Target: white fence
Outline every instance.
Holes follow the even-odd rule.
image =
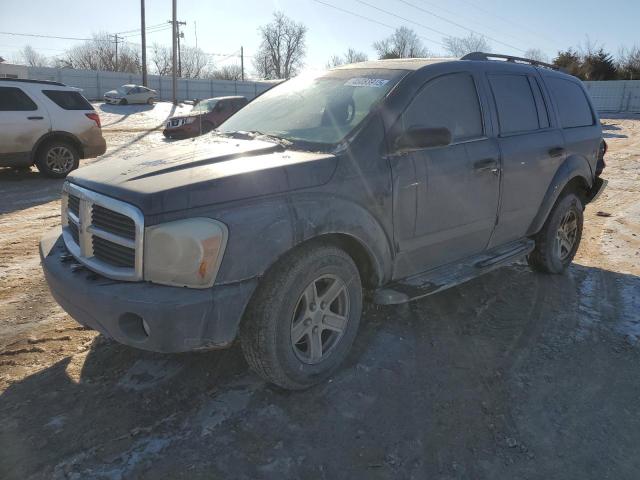
[[[70,86],[81,88],[85,97],[92,100],[101,99],[105,92],[119,87],[125,84],[141,84],[142,78],[140,74],[132,74],[116,72],[47,68],[27,67],[27,74],[29,79],[58,81]],[[250,100],[259,94],[273,86],[275,82],[247,81],[235,81],[204,79],[181,79],[177,83],[177,100],[198,99],[231,95],[239,95],[244,96]],[[172,77],[149,75],[147,86],[158,91],[161,100],[172,100]]]
[[[619,81],[586,81],[584,83],[589,93],[598,112],[621,112],[640,113],[640,80],[623,80]]]
[[[19,67],[14,65],[0,64],[0,75],[5,71],[15,76],[33,79],[57,81],[83,89],[84,96],[92,100],[101,99],[104,93],[125,84],[141,84],[141,75],[113,72],[48,68],[25,67],[20,66],[20,72],[8,71],[9,67]],[[590,81],[584,82],[598,112],[625,112],[640,113],[640,80],[625,80],[623,81]],[[177,94],[179,100],[232,95],[241,95],[251,99],[273,86],[275,82],[265,81],[236,81],[193,79],[178,79]],[[148,86],[158,91],[161,100],[172,100],[171,77],[162,77],[155,75],[148,75]]]

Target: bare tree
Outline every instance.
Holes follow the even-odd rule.
[[[423,44],[418,36],[413,30],[403,26],[399,28],[390,36],[380,41],[374,42],[373,47],[377,52],[380,59],[401,58],[407,58],[428,57],[432,55]]]
[[[238,65],[227,65],[213,70],[210,75],[210,78],[222,80],[241,80],[242,74],[241,67]]]
[[[171,49],[163,45],[157,43],[153,43],[151,47],[151,55],[150,59],[155,71],[155,73],[162,76],[171,74],[172,68],[172,54]]]
[[[368,57],[365,53],[357,51],[353,48],[349,48],[343,56],[333,55],[327,64],[327,68],[333,68],[341,65],[362,62],[368,60]]]
[[[259,28],[259,32],[262,38],[260,46],[254,60],[254,67],[259,76],[266,79],[287,79],[295,75],[302,66],[306,49],[305,40],[307,29],[303,24],[298,23],[287,17],[281,12],[274,12],[272,22]]]
[[[45,67],[49,65],[49,59],[45,56],[37,52],[34,48],[27,44],[18,54],[18,62],[31,67]]]
[[[210,58],[202,49],[196,47],[184,46],[181,50],[181,68],[182,78],[200,78],[204,77],[208,74],[211,67],[212,66]]]
[[[486,52],[490,50],[490,46],[487,40],[482,36],[471,33],[465,37],[447,37],[443,39],[444,47],[447,53],[452,56],[458,58],[473,52]]]
[[[69,68],[96,70],[116,71],[132,73],[138,73],[140,70],[140,56],[138,50],[133,48],[128,43],[120,43],[116,57],[115,45],[112,41],[110,35],[106,33],[93,34],[93,38],[73,47],[66,52],[63,57],[58,63],[64,65]]]
[[[537,61],[542,62],[549,63],[549,58],[541,49],[535,48],[530,48],[525,51],[523,57],[526,58]]]
[[[618,68],[619,74],[621,79],[636,80],[640,79],[640,47],[634,46],[630,48],[622,47],[619,52],[618,57]]]

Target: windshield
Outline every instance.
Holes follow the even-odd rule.
[[[193,107],[192,112],[195,113],[205,113],[213,111],[214,108],[218,101],[216,100],[203,100]]]
[[[116,89],[117,92],[124,95],[128,94],[131,88],[132,87],[127,87],[123,86]]]
[[[334,144],[339,142],[364,119],[378,101],[382,99],[406,72],[402,70],[374,69],[350,69],[332,71],[313,77],[298,77],[274,87],[251,102],[219,127],[219,132],[228,133],[240,131],[257,132],[289,140],[323,144]]]

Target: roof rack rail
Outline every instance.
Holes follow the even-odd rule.
[[[26,83],[32,83],[52,85],[59,86],[68,86],[65,84],[60,82],[43,80],[27,79],[6,78],[2,77],[4,78],[0,78],[0,81],[8,81]]]
[[[461,57],[461,60],[467,60],[488,61],[496,59],[513,63],[519,63],[556,70],[561,70],[558,66],[536,60],[508,55],[479,52],[473,52]]]

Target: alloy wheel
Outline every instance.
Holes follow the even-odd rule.
[[[555,249],[559,259],[563,261],[570,256],[576,241],[578,229],[578,222],[576,214],[571,208],[563,216],[556,234],[555,243]]]
[[[67,173],[73,169],[74,161],[74,156],[72,151],[68,147],[59,145],[48,150],[45,163],[48,169],[55,174],[63,174]]]
[[[301,294],[296,305],[291,323],[291,342],[294,353],[300,361],[309,364],[317,364],[327,358],[338,344],[346,330],[349,317],[349,296],[347,284],[335,275],[322,275],[310,283]]]

